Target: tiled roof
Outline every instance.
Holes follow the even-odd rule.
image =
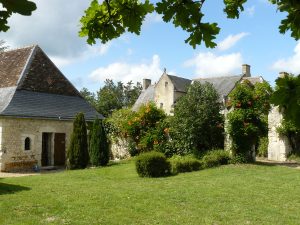
[[[0,116],[7,116],[31,118],[66,119],[73,119],[75,115],[80,112],[85,113],[86,119],[91,120],[97,117],[103,118],[80,94],[67,78],[63,75],[42,50],[37,46],[32,46],[24,48],[0,53]]]
[[[220,96],[220,100],[222,100],[224,95],[226,98],[233,89],[237,83],[238,82],[242,79],[242,75],[238,75],[240,76],[230,76],[218,77],[202,78],[194,79],[194,81],[198,81],[202,83],[203,83],[207,82],[212,84],[217,91]]]
[[[9,116],[27,118],[43,118],[63,120],[70,120],[74,119],[76,114],[83,111],[86,120],[92,120],[96,117],[103,118],[102,114],[97,113],[95,109],[89,105],[89,103],[82,98],[74,96],[59,95],[46,93],[35,92],[23,90],[17,90],[8,105],[0,114],[2,116]]]
[[[18,49],[10,51],[0,52],[0,88],[8,87],[17,86],[19,80],[25,66],[34,47],[32,45],[31,47],[21,48],[23,49]]]
[[[191,80],[184,78],[171,75],[167,75],[170,79],[172,82],[174,86],[175,91],[182,92],[187,92],[187,87],[191,84],[192,80]]]
[[[33,49],[32,55],[29,60],[28,64],[24,71],[24,75],[20,79],[20,81],[18,85],[18,89],[47,93],[51,93],[55,94],[75,96],[80,96],[79,92],[76,89],[60,71],[42,50],[36,45]]]
[[[143,104],[147,104],[149,102],[154,101],[155,87],[155,85],[150,85],[147,89],[142,91],[132,108],[133,111],[137,111],[141,105],[142,106]]]

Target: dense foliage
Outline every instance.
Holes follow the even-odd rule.
[[[108,79],[104,82],[104,86],[100,88],[96,95],[88,90],[89,89],[83,88],[81,91],[82,96],[91,104],[96,108],[98,112],[105,116],[109,116],[114,111],[126,107],[130,107],[134,104],[141,92],[142,88],[140,82],[135,85],[130,81],[126,85],[121,82],[114,83],[114,81]]]
[[[0,32],[2,31],[6,32],[9,28],[8,23],[8,19],[13,13],[17,13],[21,15],[27,16],[31,15],[34,10],[36,10],[36,5],[34,2],[26,0],[19,0],[15,1],[7,0],[0,0],[1,5],[0,18]]]
[[[217,44],[213,41],[220,30],[217,23],[210,23],[206,20],[202,9],[205,4],[205,0],[198,1],[190,0],[181,1],[167,0],[154,1],[153,3],[148,0],[143,1],[135,0],[107,0],[99,2],[98,0],[92,0],[89,8],[85,11],[85,15],[80,19],[81,27],[80,36],[87,36],[87,42],[94,45],[99,38],[103,44],[113,39],[120,37],[123,33],[128,32],[140,34],[141,28],[146,16],[154,11],[162,15],[164,22],[172,22],[175,27],[180,27],[190,35],[184,42],[189,43],[194,48],[204,42],[207,47],[213,48]],[[285,13],[286,18],[282,20],[279,29],[280,33],[285,33],[291,30],[291,36],[298,40],[300,37],[300,5],[298,1],[294,0],[269,0],[270,3],[276,5],[279,11]],[[244,5],[248,0],[224,0],[224,8],[223,10],[228,18],[233,19],[239,18],[241,12],[244,11]]]
[[[141,106],[137,112],[132,111],[128,109],[122,109],[115,112],[112,115],[107,121],[109,125],[110,132],[115,136],[125,137],[130,143],[134,149],[131,153],[137,154],[141,152],[150,151],[154,149],[158,150],[168,139],[168,134],[169,130],[164,120],[166,117],[165,113],[160,109],[157,108],[154,103],[148,103],[148,104]]]
[[[189,88],[186,95],[182,96],[175,105],[174,115],[170,120],[170,135],[172,139],[173,148],[176,149],[176,153],[182,155],[192,153],[198,154],[214,148],[223,147],[224,140],[223,131],[223,117],[220,112],[221,110],[221,105],[219,102],[219,96],[212,84],[208,83],[202,84],[199,82],[194,82]]]
[[[229,152],[222,149],[217,149],[209,151],[202,157],[201,161],[202,165],[203,168],[207,168],[216,167],[221,165],[225,165],[230,163],[230,157]]]
[[[292,152],[289,153],[299,157],[300,155],[300,128],[296,127],[294,123],[291,120],[283,119],[280,126],[278,127],[277,127],[276,131],[281,135],[283,135],[287,137],[290,145],[292,149]]]
[[[94,166],[102,166],[106,165],[109,161],[109,148],[107,139],[106,134],[104,128],[100,119],[96,119],[93,124],[92,130],[90,132],[89,151],[90,163]]]
[[[136,170],[139,176],[144,177],[161,177],[170,175],[171,171],[171,166],[169,162],[167,160],[163,153],[156,152],[154,151],[150,151],[152,152],[148,152],[140,154],[136,159]]]
[[[300,128],[300,75],[296,76],[291,75],[293,74],[288,74],[287,76],[281,77],[276,80],[276,86],[275,91],[272,97],[271,101],[273,104],[278,106],[283,110],[285,119],[289,121],[295,125],[299,130]]]
[[[85,119],[83,113],[78,113],[75,118],[74,122],[73,123],[73,131],[71,137],[69,146],[67,152],[67,168],[70,169],[79,169],[84,168],[88,165],[89,159],[87,141],[87,132]]]
[[[181,156],[175,155],[170,158],[170,161],[172,169],[172,174],[187,172],[197,171],[201,169],[201,164],[200,160],[197,159],[190,155],[186,156]]]
[[[233,90],[229,96],[230,98],[228,105],[231,111],[228,114],[228,132],[232,140],[232,152],[233,156],[240,155],[244,157],[247,161],[253,159],[254,155],[254,147],[257,143],[260,137],[267,136],[268,129],[267,122],[267,114],[270,108],[269,100],[272,93],[272,90],[268,83],[258,83],[253,86],[250,82],[245,81],[244,83],[240,84]]]

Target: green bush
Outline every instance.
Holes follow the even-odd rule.
[[[202,160],[202,164],[203,168],[207,168],[214,167],[218,166],[223,165],[229,164],[230,160],[230,156],[228,151],[223,150],[219,149],[221,150],[212,150],[208,152],[203,156]]]
[[[109,148],[106,133],[101,120],[97,118],[94,122],[93,125],[92,129],[90,133],[89,153],[90,157],[90,161],[93,166],[102,166],[106,165],[109,161]]]
[[[73,131],[71,137],[69,146],[67,152],[67,168],[70,169],[77,169],[84,168],[88,165],[89,159],[88,149],[87,144],[87,132],[85,119],[83,113],[78,113],[75,118],[74,122],[73,123]]]
[[[201,162],[197,159],[191,156],[180,156],[174,155],[170,160],[172,169],[172,173],[175,174],[184,172],[188,172],[197,171],[201,169]]]
[[[233,155],[229,162],[231,164],[243,164],[249,162],[249,159],[247,158],[248,157],[242,154],[236,154],[234,157]]]
[[[167,160],[163,153],[152,151],[151,152],[141,153],[136,159],[136,170],[139,176],[142,177],[161,177],[170,175],[171,171],[171,165],[169,161],[167,161]]]
[[[268,142],[268,137],[260,137],[259,139],[257,151],[257,155],[260,157],[267,157],[268,155],[268,146],[269,140]]]

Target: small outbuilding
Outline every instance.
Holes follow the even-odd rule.
[[[71,83],[60,71],[42,50],[38,45],[8,51],[0,52],[0,171],[12,171],[32,168],[35,166],[61,166],[65,165],[66,157],[66,151],[73,128],[73,120],[78,112],[83,112],[87,121],[93,121],[96,117],[103,118],[80,94],[76,88]]]

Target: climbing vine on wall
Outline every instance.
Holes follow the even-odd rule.
[[[230,111],[228,114],[228,132],[232,140],[232,152],[233,156],[239,155],[244,157],[247,162],[254,158],[252,157],[252,151],[253,147],[258,143],[259,138],[267,135],[268,128],[267,125],[267,114],[270,108],[269,100],[272,93],[272,89],[267,82],[259,83],[252,85],[248,80],[238,85],[232,92],[229,96],[228,107]]]

